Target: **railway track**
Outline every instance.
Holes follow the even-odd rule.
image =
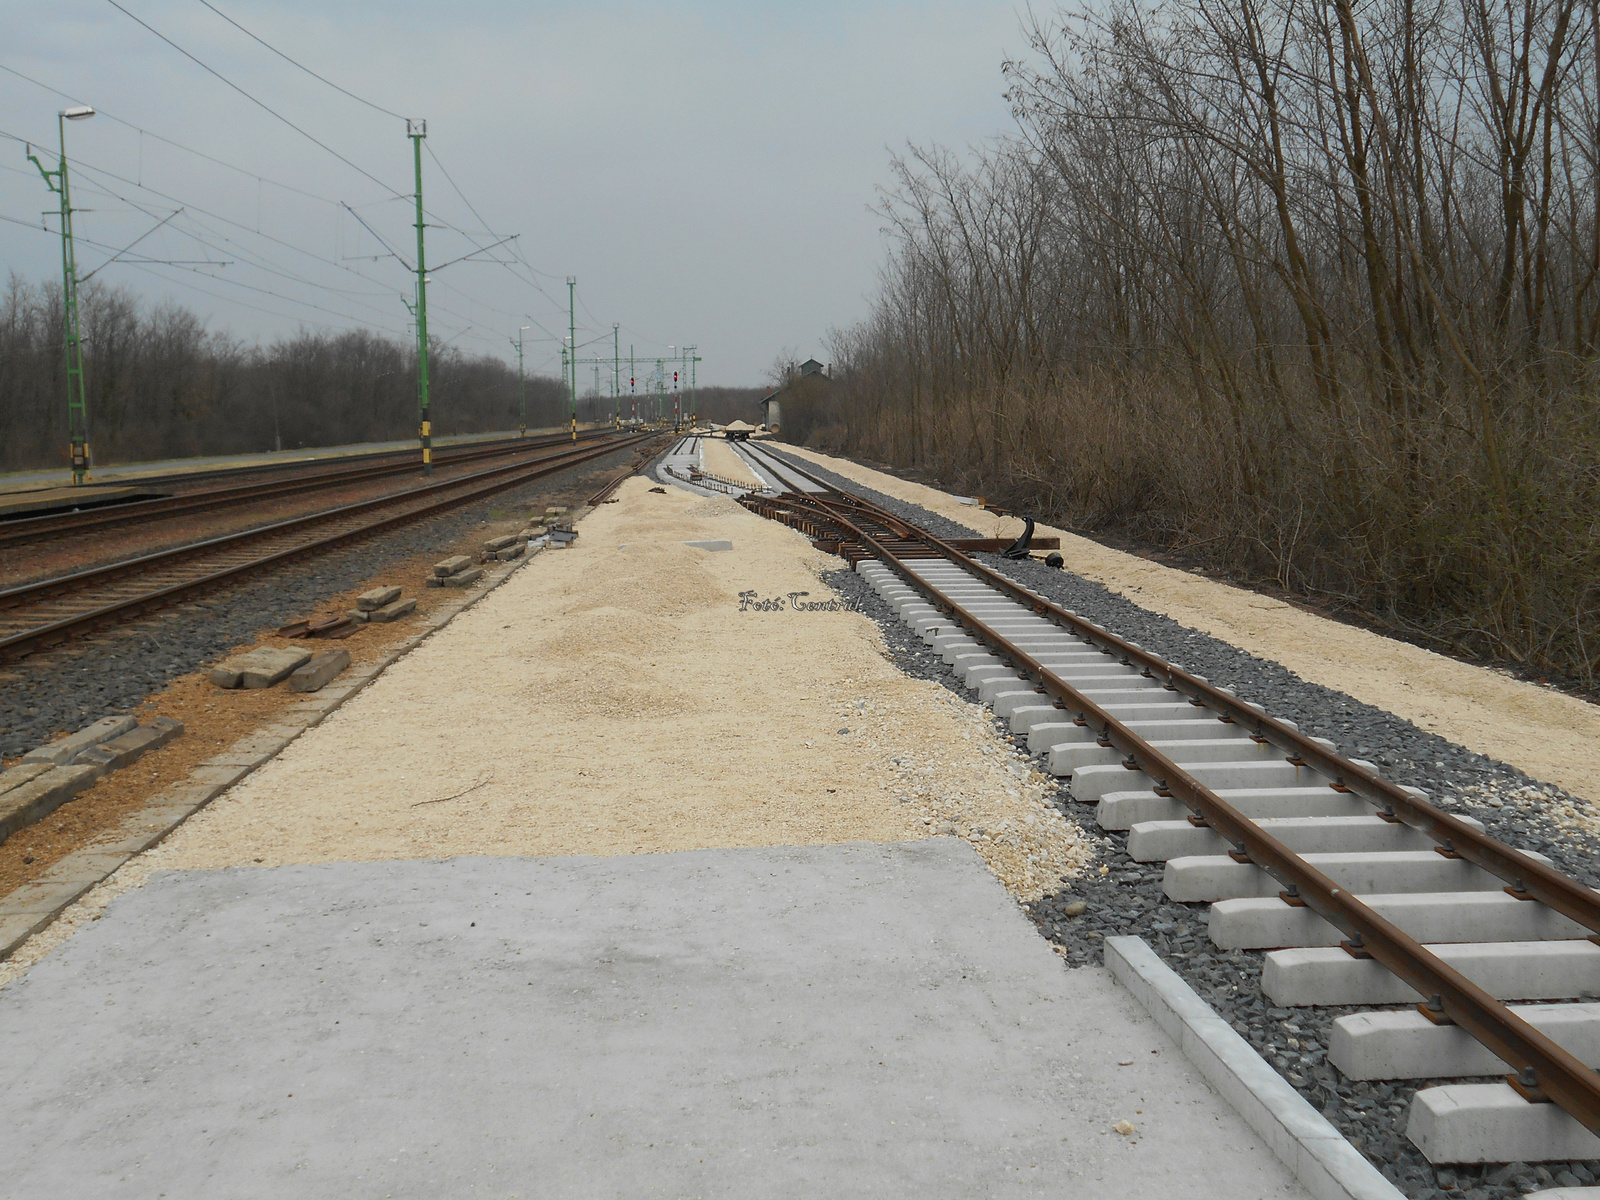
[[[1044,598],[929,533],[752,446],[739,450],[772,486],[741,498],[751,510],[793,526],[842,556],[1031,750],[1105,829],[1123,835],[1134,861],[1163,864],[1163,889],[1170,900],[1208,906],[1205,929],[1218,949],[1262,951],[1262,992],[1273,1006],[1357,1008],[1333,1020],[1326,1060],[1350,1080],[1449,1081],[1417,1090],[1404,1127],[1407,1135],[1433,1163],[1550,1162],[1600,1158],[1600,1003],[1600,894],[1555,869],[1545,857],[1497,841],[1475,821],[1435,807],[1424,792],[1387,781],[1373,764],[1342,756],[1334,746]]]
[[[590,508],[609,502],[610,498],[622,483],[632,476],[639,473],[647,464],[653,452],[648,442],[636,452],[633,464],[613,477],[585,501]]]
[[[274,478],[67,513],[0,521],[0,550],[65,536],[101,531],[123,525],[174,516],[187,515],[336,488],[372,480],[417,474],[415,454],[402,456],[387,452],[376,461],[281,478]],[[442,452],[435,460],[437,466],[449,467],[525,453],[551,446],[571,446],[568,435],[550,435],[544,437],[497,442]],[[580,435],[579,445],[607,435],[607,431],[586,431]]]
[[[165,474],[124,476],[119,474],[128,464],[97,469],[95,482],[109,482],[119,485],[156,487],[309,469],[324,466],[343,466],[392,459],[418,466],[420,462],[418,448],[414,444],[403,448],[301,458],[170,472]],[[524,443],[530,439],[512,436],[460,443],[462,447],[483,448]],[[537,435],[571,441],[570,433]],[[445,449],[435,443],[435,455]]]
[[[0,592],[0,660],[14,660],[36,650],[173,603],[251,573],[332,548],[473,501],[644,442],[646,435],[621,433],[577,445],[566,441],[544,454],[372,499],[345,505]]]

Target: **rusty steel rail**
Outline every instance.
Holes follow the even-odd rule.
[[[791,469],[829,490],[821,496],[745,497],[746,507],[819,535],[830,530],[847,557],[877,559],[997,652],[1079,724],[1097,730],[1100,741],[1126,755],[1124,765],[1150,777],[1158,794],[1176,799],[1233,846],[1232,857],[1259,866],[1284,885],[1284,902],[1309,907],[1348,936],[1343,948],[1357,957],[1372,957],[1426,999],[1417,1008],[1435,1022],[1456,1024],[1513,1068],[1507,1079],[1527,1100],[1551,1100],[1592,1131],[1600,1133],[1600,1075],[1313,866],[1028,653],[907,566],[907,560],[941,558],[950,561],[1046,619],[1162,683],[1163,688],[1252,731],[1252,737],[1286,750],[1289,760],[1332,778],[1334,787],[1373,802],[1382,817],[1414,827],[1434,839],[1441,855],[1467,860],[1508,882],[1505,890],[1518,898],[1542,902],[1590,929],[1600,931],[1600,896],[1548,865],[1515,850],[1194,675],[1060,607],[906,521],[790,465]],[[909,556],[886,543],[891,541],[916,547]]]
[[[641,435],[624,435],[616,440],[506,465],[379,498],[362,501],[118,563],[0,592],[0,611],[40,604],[137,574],[265,538],[419,499],[424,503],[253,558],[62,617],[0,637],[0,661],[13,659],[105,624],[173,603],[189,594],[226,582],[246,573],[334,547],[422,517],[426,517],[637,444]]]
[[[638,473],[648,462],[653,453],[651,449],[654,440],[662,435],[648,435],[652,439],[636,450],[634,464],[614,477],[587,499],[586,504],[591,508],[606,502],[625,481]]]
[[[0,520],[0,548],[106,529],[130,523],[208,511],[366,482],[376,479],[413,474],[419,466],[414,460],[387,453],[378,457],[383,460],[315,470],[288,478],[275,478],[92,508],[68,513]],[[492,442],[481,446],[469,444],[435,459],[436,466],[447,467],[496,458],[572,443],[567,435]],[[584,430],[579,439],[587,441],[602,434]],[[284,470],[284,465],[274,463],[274,470]]]
[[[402,459],[418,469],[421,465],[418,445],[414,442],[410,445],[395,449],[362,451],[344,454],[327,453],[320,457],[314,453],[304,458],[239,464],[186,471],[178,470],[153,475],[125,474],[121,472],[138,469],[139,464],[114,464],[98,468],[92,473],[101,476],[101,481],[119,485],[152,487],[295,470],[310,467],[369,462],[386,459]],[[527,440],[518,434],[453,443],[460,447],[488,447]],[[570,441],[570,435],[563,426],[561,432],[536,433],[538,437],[557,437]],[[337,448],[322,448],[331,451]]]

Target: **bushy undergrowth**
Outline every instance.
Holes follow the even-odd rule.
[[[833,336],[833,381],[791,387],[783,399],[786,436],[918,470],[1087,531],[1120,534],[1304,594],[1444,648],[1593,682],[1600,641],[1600,377],[1600,231],[1595,200],[1600,178],[1600,8],[1572,0],[1333,3],[1114,0],[1090,11],[1035,21],[1030,56],[1004,64],[1017,129],[965,155],[915,147],[898,159],[881,207],[890,241],[880,293],[868,319]]]

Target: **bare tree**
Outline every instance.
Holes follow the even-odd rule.
[[[1188,4],[1115,0],[1110,6],[1035,22],[1030,55],[1004,66],[1017,129],[964,155],[919,146],[896,158],[880,207],[890,242],[877,304],[864,323],[832,337],[838,384],[810,410],[786,409],[787,433],[928,470],[1087,528],[1113,528],[1317,595],[1453,649],[1592,677],[1600,535],[1590,517],[1600,493],[1600,440],[1593,431],[1600,274],[1600,0],[1318,0],[1201,0]]]

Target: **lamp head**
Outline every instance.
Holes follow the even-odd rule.
[[[60,116],[67,120],[79,120],[86,119],[95,115],[96,111],[92,106],[80,105],[66,108],[60,112]]]

